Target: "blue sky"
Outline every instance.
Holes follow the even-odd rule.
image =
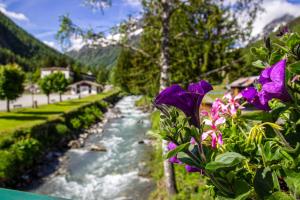
[[[88,27],[97,28],[103,30],[107,30],[111,27],[119,23],[130,15],[137,16],[141,11],[141,6],[138,0],[112,0],[112,6],[105,9],[103,13],[101,11],[93,12],[90,8],[83,5],[83,0],[0,0],[0,11],[1,11],[12,19],[19,25],[27,31],[42,41],[49,45],[59,49],[59,46],[54,36],[58,29],[59,25],[59,17],[68,13],[75,23],[82,27],[90,28]],[[274,19],[281,16],[286,13],[288,13],[294,16],[300,16],[300,0],[265,0],[261,7],[265,8],[265,12],[260,15],[254,24],[254,28],[253,35],[259,33],[265,25]],[[227,1],[236,1],[234,0],[224,0]]]
[[[16,22],[16,23],[42,41],[52,46],[59,47],[54,36],[58,29],[59,25],[59,17],[67,13],[73,19],[74,23],[78,24],[79,26],[88,28],[90,27],[103,30],[107,30],[111,27],[119,23],[129,15],[138,16],[141,10],[141,6],[138,0],[112,0],[112,6],[104,9],[104,12],[98,11],[94,11],[89,7],[83,5],[83,0],[0,0],[0,10]]]

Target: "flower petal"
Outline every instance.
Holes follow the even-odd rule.
[[[285,81],[285,73],[286,63],[286,59],[283,59],[272,66],[272,70],[270,74],[270,78],[273,82],[284,83]]]
[[[203,96],[208,92],[214,89],[213,88],[208,82],[207,82],[203,80],[202,80],[197,83],[193,83],[189,84],[188,89],[189,92],[196,93],[203,95]]]
[[[213,122],[211,120],[207,119],[206,119],[203,121],[205,125],[212,126],[213,124]]]
[[[196,167],[190,166],[191,165],[186,165],[185,167],[186,171],[190,173],[195,172],[202,172],[202,170]]]
[[[173,142],[169,142],[167,147],[169,151],[174,149],[178,146]]]
[[[217,126],[226,122],[226,119],[223,117],[218,118],[215,122],[216,127]]]
[[[264,69],[261,73],[258,81],[260,84],[264,84],[271,81],[270,76],[272,69],[272,67],[268,67]]]
[[[211,134],[211,138],[212,138],[211,144],[212,148],[216,148],[217,142],[217,137],[215,133],[215,132]]]
[[[223,143],[222,134],[220,132],[218,136],[218,141],[217,141],[219,145],[223,145]]]
[[[214,132],[213,130],[208,130],[210,131],[203,132],[201,138],[203,142],[210,134]]]
[[[249,102],[251,102],[257,95],[257,90],[253,87],[249,87],[245,89],[241,92],[243,97]]]

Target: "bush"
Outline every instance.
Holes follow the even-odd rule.
[[[0,166],[0,178],[1,180],[5,180],[10,178],[14,176],[15,172],[15,155],[10,152],[11,151],[4,150],[0,150],[0,161],[1,159]]]
[[[56,129],[56,133],[60,135],[61,136],[65,136],[69,134],[70,132],[69,128],[65,125],[60,123],[61,124],[57,124],[55,127]]]
[[[74,118],[70,120],[71,124],[74,130],[75,129],[79,129],[82,125],[80,119],[76,118]]]
[[[11,146],[10,151],[16,156],[17,162],[18,164],[19,162],[22,166],[26,167],[31,165],[40,153],[41,147],[40,143],[38,140],[31,138],[25,138],[27,139],[23,139],[17,142]]]
[[[7,137],[0,140],[0,149],[7,149],[14,143],[14,139],[11,137]]]

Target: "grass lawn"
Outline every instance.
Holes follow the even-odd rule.
[[[39,107],[34,109],[32,108],[25,108],[15,109],[9,113],[7,112],[0,112],[0,137],[4,136],[4,133],[10,132],[16,129],[24,128],[28,128],[32,126],[43,122],[46,120],[55,118],[64,113],[65,113],[89,103],[100,100],[118,91],[117,90],[113,90],[108,92],[90,96],[84,98],[71,100],[53,104],[39,106]]]

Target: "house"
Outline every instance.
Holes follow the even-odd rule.
[[[60,72],[64,74],[67,79],[71,79],[72,81],[74,74],[71,70],[70,67],[65,68],[59,67],[50,67],[48,68],[41,68],[41,78],[45,78],[44,77],[49,75],[53,73]]]
[[[103,89],[102,85],[96,83],[91,81],[83,80],[78,82],[77,82],[70,85],[68,87],[70,90],[72,95],[76,95],[77,94],[81,95],[96,94],[100,93]]]
[[[93,82],[97,81],[96,80],[96,76],[91,73],[93,72],[88,71],[90,72],[84,73],[80,73],[80,76],[81,80],[85,80]]]
[[[229,85],[231,90],[233,94],[233,95],[237,95],[239,93],[244,89],[250,86],[253,86],[256,81],[259,77],[257,76],[251,76],[249,77],[242,77],[236,80]]]

